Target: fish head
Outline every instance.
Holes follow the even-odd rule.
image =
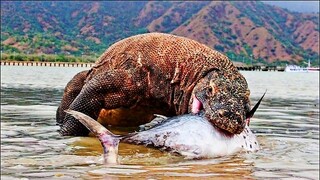
[[[192,97],[190,101],[191,112],[196,113],[203,109],[205,113],[205,117],[209,120],[210,123],[219,128],[227,133],[236,134],[240,134],[244,129],[247,122],[247,115],[250,111],[250,102],[249,98],[250,94],[247,83],[244,77],[239,73],[229,73],[222,71],[216,70],[211,72],[199,81],[193,90]]]

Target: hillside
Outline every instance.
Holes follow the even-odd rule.
[[[192,1],[188,2],[166,1],[126,1],[118,2],[114,1],[92,2],[68,2],[54,1],[50,2],[24,1],[1,2],[1,50],[6,53],[19,52],[30,54],[71,54],[79,56],[83,54],[90,55],[99,55],[110,45],[119,40],[132,35],[149,32],[164,32],[187,37],[194,39],[226,54],[233,60],[249,63],[252,57],[254,62],[290,62],[301,63],[308,58],[314,63],[319,63],[319,14],[304,14],[293,12],[260,2],[248,1],[243,2],[235,1],[228,2],[210,1]]]

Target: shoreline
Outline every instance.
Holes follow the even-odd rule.
[[[43,62],[25,61],[1,61],[1,66],[39,66],[56,67],[93,67],[95,63],[89,63],[71,62]]]
[[[37,66],[56,67],[92,67],[96,64],[95,63],[91,63],[73,62],[48,62],[30,61],[1,61],[1,66]],[[237,68],[238,70],[245,71],[280,71],[278,72],[284,71],[284,67],[270,66],[243,66],[239,64],[234,64]]]

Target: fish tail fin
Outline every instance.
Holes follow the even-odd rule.
[[[85,126],[98,138],[101,143],[103,147],[104,153],[104,160],[106,164],[118,164],[118,149],[119,143],[123,136],[117,135],[114,134],[107,129],[98,122],[90,117],[80,112],[72,110],[68,109],[70,110],[65,110],[66,113],[70,114],[75,118],[77,119]]]

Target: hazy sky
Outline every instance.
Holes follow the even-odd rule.
[[[285,8],[292,11],[301,12],[319,12],[319,1],[261,1],[267,4],[275,5],[281,7]]]

